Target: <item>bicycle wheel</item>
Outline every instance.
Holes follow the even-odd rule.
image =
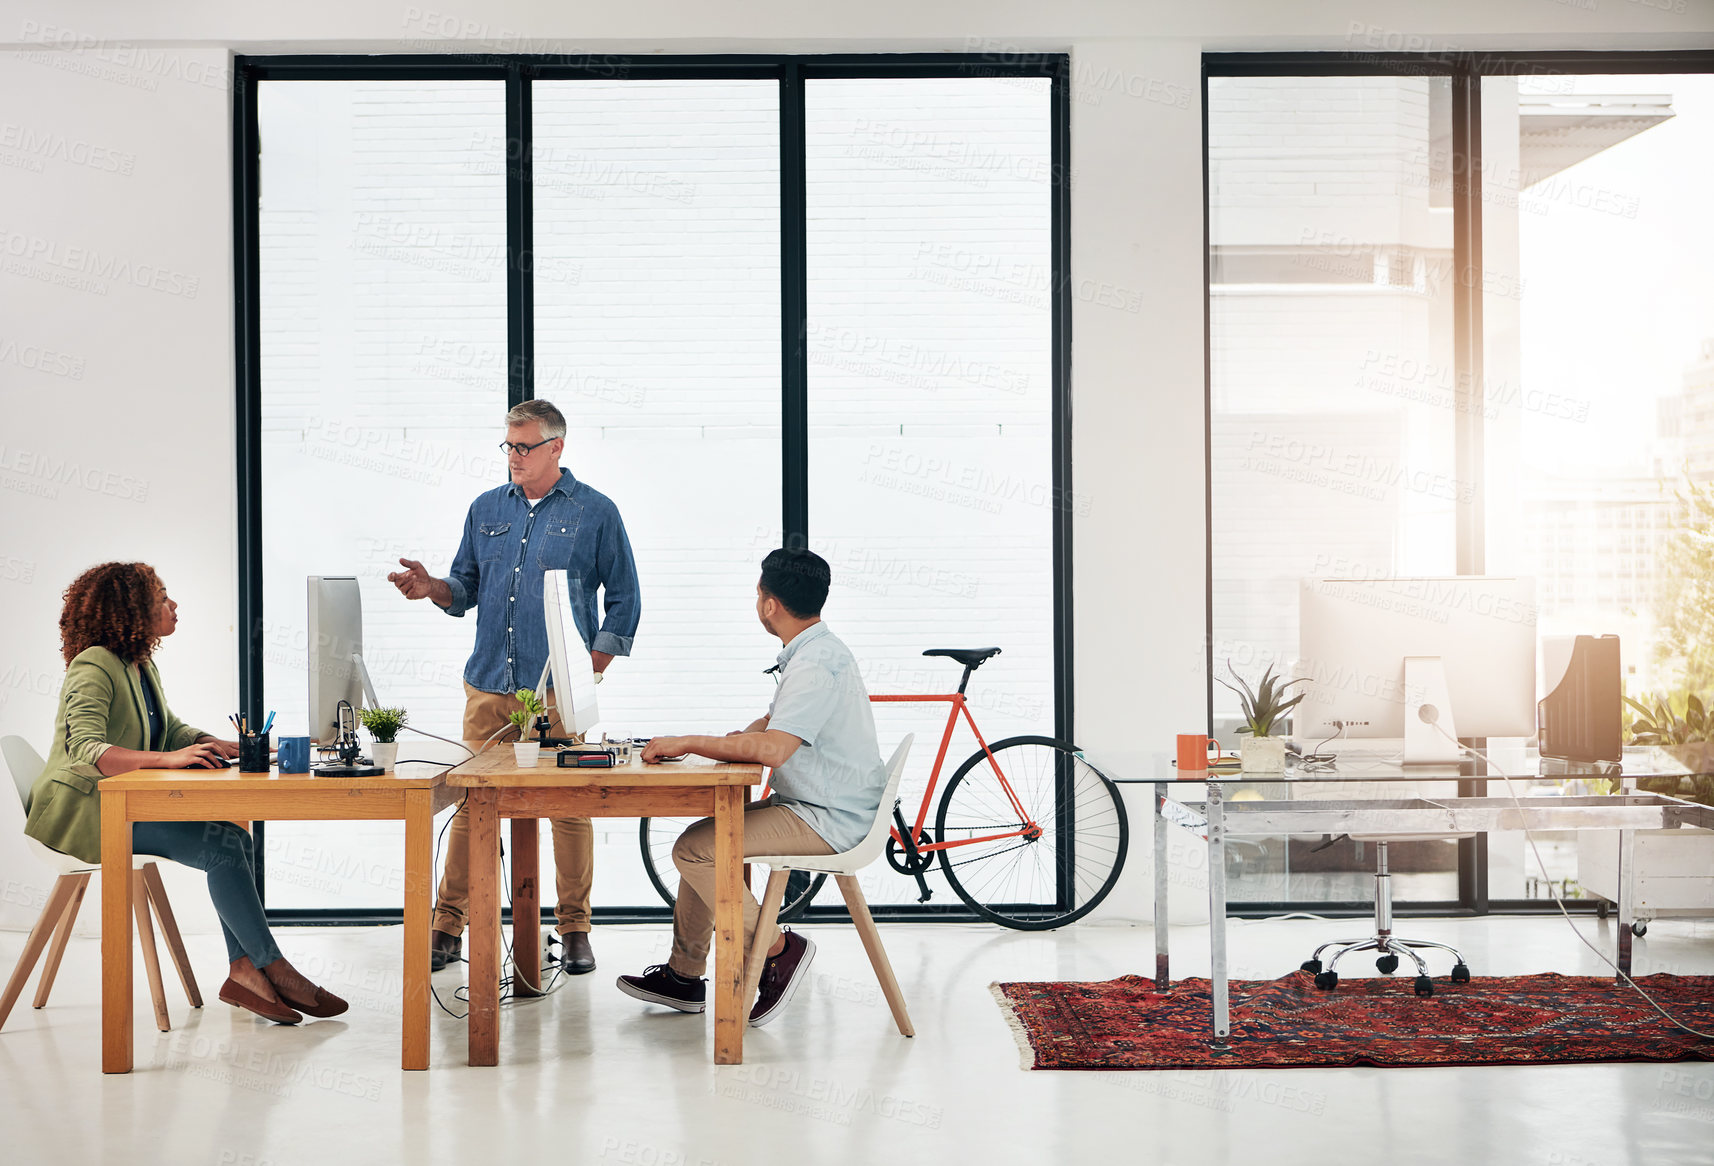
[[[675,905],[679,874],[672,858],[672,848],[680,834],[700,818],[644,818],[639,821],[640,848],[645,871],[655,890],[669,907]],[[805,911],[826,880],[826,876],[793,870],[789,879],[779,918],[780,923],[790,922]]]
[[[1022,819],[983,751],[965,761],[951,779],[939,803],[935,841],[955,844],[937,852],[953,891],[982,918],[1019,930],[1044,930],[1065,925],[1084,917],[1108,895],[1118,878],[1128,850],[1128,818],[1117,788],[1068,743],[1040,736],[1019,736],[996,742],[989,750],[1024,813]]]

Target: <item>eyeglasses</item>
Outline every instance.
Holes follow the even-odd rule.
[[[500,450],[506,453],[516,452],[519,456],[527,456],[531,451],[556,439],[550,438],[531,444],[516,442],[504,442],[499,443]]]

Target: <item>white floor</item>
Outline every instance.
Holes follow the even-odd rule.
[[[549,999],[506,1007],[499,1069],[466,1068],[463,1024],[437,1011],[431,1072],[398,1071],[397,929],[283,929],[288,956],[354,1003],[348,1016],[292,1029],[269,1026],[214,1001],[224,961],[213,936],[188,940],[209,1006],[192,1013],[167,970],[173,1032],[157,1033],[144,989],[137,996],[136,1073],[108,1078],[99,1074],[96,942],[75,940],[47,1009],[32,1011],[27,993],[0,1035],[0,1160],[9,1163],[156,1163],[252,1166],[341,1163],[542,1161],[687,1166],[817,1162],[894,1163],[929,1153],[949,1163],[1126,1161],[1156,1166],[1351,1162],[1635,1166],[1714,1162],[1714,1064],[1559,1066],[1533,1068],[1087,1073],[1027,1072],[986,985],[1001,979],[1104,979],[1152,968],[1150,929],[1110,924],[1035,935],[984,926],[883,927],[919,1035],[898,1037],[850,928],[808,927],[820,948],[810,983],[774,1025],[748,1033],[745,1066],[713,1068],[708,1019],[645,1008],[617,993],[612,978],[665,958],[666,928],[606,927],[594,933],[599,971],[563,982]],[[1410,921],[1401,932],[1460,943],[1477,975],[1538,971],[1597,974],[1600,966],[1556,918]],[[1352,931],[1352,924],[1295,920],[1231,925],[1234,974],[1258,979],[1294,969],[1316,942]],[[1638,946],[1638,973],[1714,974],[1714,922],[1657,921]],[[1207,972],[1206,928],[1174,928],[1175,976]],[[0,971],[10,971],[25,937],[0,932]],[[448,1005],[463,976],[454,969],[435,978]],[[1583,927],[1611,944],[1612,924],[1586,920]]]

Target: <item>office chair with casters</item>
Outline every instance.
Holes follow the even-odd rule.
[[[907,1037],[915,1036],[904,1001],[875,924],[855,875],[880,856],[891,829],[891,817],[904,767],[915,736],[906,734],[887,764],[887,781],[868,835],[855,848],[836,854],[797,856],[758,856],[747,858],[748,863],[768,865],[770,873],[745,971],[741,1000],[747,1008],[755,999],[769,948],[778,936],[777,920],[790,874],[795,870],[834,875],[900,1033]]]
[[[0,996],[0,1028],[4,1024],[44,949],[47,956],[32,1006],[40,1010],[46,1004],[91,876],[102,868],[54,850],[26,834],[25,840],[37,857],[58,874],[41,913],[31,931],[17,965]],[[163,982],[150,914],[152,908],[190,1006],[200,1008],[204,1005],[155,860],[148,855],[135,855],[131,874],[134,913],[159,1031],[171,1031]],[[32,785],[45,767],[45,762],[25,740],[15,736],[0,737],[0,756],[9,770],[22,803],[27,806]]]
[[[1434,949],[1450,953],[1455,961],[1450,977],[1452,983],[1467,983],[1470,978],[1470,971],[1462,955],[1449,945],[1436,942],[1401,938],[1393,934],[1388,844],[1393,841],[1448,840],[1473,837],[1469,832],[1430,835],[1349,835],[1353,841],[1373,843],[1376,847],[1375,935],[1367,938],[1332,941],[1316,948],[1312,957],[1301,965],[1301,969],[1314,973],[1315,987],[1330,991],[1335,990],[1340,980],[1335,967],[1346,955],[1363,951],[1377,951],[1376,967],[1385,976],[1397,971],[1402,954],[1414,963],[1417,973],[1413,987],[1417,996],[1432,996],[1434,989],[1426,964],[1415,949]],[[1330,948],[1338,948],[1324,967],[1321,955]]]

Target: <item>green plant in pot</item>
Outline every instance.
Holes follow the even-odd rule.
[[[1644,791],[1661,793],[1707,804],[1714,803],[1714,713],[1696,693],[1645,694],[1641,701],[1625,696],[1624,702],[1633,712],[1630,728],[1633,744],[1659,747],[1676,758],[1689,772],[1687,776],[1643,779],[1638,783]]]
[[[1236,685],[1220,680],[1221,684],[1238,695],[1245,722],[1236,730],[1244,737],[1239,747],[1244,772],[1283,773],[1285,757],[1284,739],[1273,735],[1274,728],[1307,694],[1287,695],[1291,686],[1307,682],[1308,677],[1282,681],[1275,676],[1270,664],[1254,689],[1227,663]]]
[[[406,711],[400,708],[383,708],[362,708],[358,714],[363,727],[369,732],[374,742],[372,749],[374,763],[389,772],[394,769],[397,758],[397,734],[406,725],[408,718]]]
[[[530,739],[538,719],[546,715],[546,706],[532,689],[522,687],[513,694],[521,707],[508,714],[508,719],[518,730],[519,740],[513,745],[516,763],[521,767],[534,767],[539,761],[540,741]]]

